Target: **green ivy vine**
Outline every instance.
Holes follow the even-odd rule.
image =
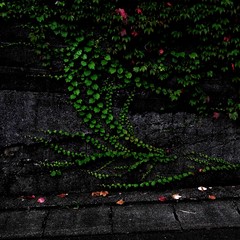
[[[49,70],[48,78],[59,80],[63,79],[66,82],[70,100],[82,122],[91,131],[87,133],[83,131],[71,133],[60,130],[45,130],[45,135],[59,139],[80,139],[96,149],[91,154],[65,148],[59,143],[43,138],[33,138],[66,157],[66,161],[61,161],[42,163],[49,168],[52,176],[60,175],[64,168],[72,166],[80,166],[83,171],[101,180],[115,178],[114,183],[103,183],[104,187],[115,188],[144,187],[164,184],[185,178],[201,172],[213,171],[238,170],[240,165],[227,162],[223,160],[192,152],[184,155],[184,159],[195,164],[194,168],[190,167],[184,172],[169,176],[152,175],[156,166],[176,162],[180,157],[160,147],[153,146],[140,140],[134,133],[134,127],[128,117],[130,107],[136,95],[140,92],[151,92],[163,100],[163,111],[183,105],[201,114],[212,114],[216,118],[220,112],[226,114],[233,120],[238,120],[240,109],[239,93],[240,45],[240,5],[238,1],[230,0],[200,0],[196,1],[182,0],[168,2],[152,0],[145,1],[101,0],[62,0],[58,1],[30,0],[9,1],[3,0],[0,4],[2,22],[14,21],[29,34],[27,39],[18,43],[32,47],[44,67]],[[225,84],[233,90],[227,98],[215,95],[204,88],[204,84],[215,82]],[[91,170],[84,168],[89,162],[102,162],[100,168]],[[116,94],[121,94],[125,102],[120,106],[115,105]],[[119,112],[114,111],[115,107],[121,108]],[[132,180],[137,173],[137,181]],[[132,176],[125,181],[125,176]]]

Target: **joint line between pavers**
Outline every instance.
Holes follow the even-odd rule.
[[[180,220],[177,214],[174,203],[172,206],[173,210],[173,214],[175,219],[179,224],[182,231],[183,231],[183,228]]]
[[[240,215],[240,210],[236,202],[234,200],[233,203],[234,204],[239,215]]]
[[[42,237],[44,237],[45,233],[45,231],[48,219],[50,214],[50,210],[48,210],[46,215],[43,220],[42,225]]]

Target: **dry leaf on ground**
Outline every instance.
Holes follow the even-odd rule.
[[[110,193],[107,191],[99,191],[95,192],[92,192],[91,196],[92,194],[92,197],[96,197],[101,196],[105,197]]]
[[[215,200],[216,198],[216,196],[214,195],[210,195],[207,197],[211,200]]]
[[[121,205],[123,205],[125,203],[123,199],[120,199],[120,200],[116,202],[116,204]]]

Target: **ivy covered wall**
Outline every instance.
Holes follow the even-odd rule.
[[[118,176],[122,181],[126,172],[130,177],[125,184],[116,182],[110,187],[136,187],[163,184],[191,176],[200,172],[231,170],[238,169],[239,165],[191,151],[172,151],[170,145],[162,142],[146,141],[136,131],[138,127],[129,113],[143,112],[147,109],[138,103],[150,100],[153,106],[146,106],[160,114],[186,112],[204,116],[212,123],[228,118],[237,122],[240,108],[239,95],[239,70],[240,66],[239,53],[239,16],[240,6],[238,1],[225,0],[179,1],[108,1],[102,0],[48,1],[32,0],[13,2],[5,1],[1,3],[1,22],[5,29],[1,35],[2,39],[1,50],[5,53],[1,65],[8,65],[8,52],[15,54],[15,64],[23,68],[32,81],[38,83],[47,81],[51,89],[61,86],[61,91],[68,93],[69,99],[79,118],[80,125],[79,130],[74,132],[51,128],[43,128],[43,137],[36,136],[35,141],[45,145],[54,151],[65,156],[65,161],[54,161],[42,164],[49,167],[53,176],[61,174],[63,167],[72,166],[84,167],[87,163],[103,161],[102,172],[97,172],[93,169],[87,170],[89,174],[101,179]],[[171,174],[150,176],[156,166],[178,160],[194,162],[181,172]],[[78,140],[92,146],[92,150],[88,152],[64,147],[59,139]],[[14,26],[18,36],[12,42],[8,26]],[[22,57],[17,61],[19,51],[25,54],[26,64],[21,63]],[[105,171],[113,163],[115,164],[123,160],[128,162],[119,166],[114,166]],[[135,180],[133,171],[139,172],[143,174]],[[41,71],[29,71],[29,68],[41,68]],[[120,171],[109,174],[115,168]],[[3,84],[8,85],[7,80]]]

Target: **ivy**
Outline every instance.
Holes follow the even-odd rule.
[[[62,168],[72,166],[84,166],[88,163],[102,159],[103,165],[96,170],[84,170],[89,174],[99,179],[120,178],[119,183],[103,184],[111,188],[152,187],[191,177],[200,169],[205,171],[232,170],[239,169],[239,165],[231,164],[221,160],[195,153],[185,155],[184,161],[192,161],[195,165],[196,172],[188,171],[170,176],[154,176],[155,169],[163,164],[171,164],[182,157],[168,152],[162,147],[153,146],[136,137],[134,127],[128,116],[136,94],[140,92],[150,92],[158,95],[163,101],[165,110],[175,107],[184,106],[201,114],[206,114],[220,111],[233,120],[238,120],[240,112],[240,103],[239,94],[237,90],[228,99],[220,97],[215,101],[216,97],[206,90],[203,83],[218,80],[220,85],[223,84],[222,79],[227,79],[228,83],[234,90],[239,83],[239,73],[240,63],[239,59],[240,35],[239,19],[240,7],[239,2],[232,0],[200,0],[195,2],[186,0],[168,2],[150,1],[135,1],[130,3],[122,0],[115,1],[99,0],[92,0],[88,1],[78,0],[45,1],[41,0],[17,1],[9,1],[3,0],[0,5],[2,21],[8,21],[15,19],[18,24],[28,32],[28,41],[16,43],[32,47],[41,60],[43,66],[53,72],[49,75],[53,79],[64,79],[66,83],[70,101],[84,125],[89,129],[89,133],[80,132],[75,133],[53,130],[45,131],[46,138],[35,138],[35,140],[49,147],[54,151],[67,157],[65,162],[43,163],[43,165],[50,168],[51,176],[57,176],[61,174]],[[90,154],[66,149],[58,143],[47,139],[48,135],[56,139],[66,138],[70,140],[80,139],[93,147],[94,151]],[[116,104],[116,99],[120,94],[125,101],[120,106]],[[52,71],[54,59],[60,62],[57,70]],[[130,176],[131,183],[122,183],[124,176]],[[134,182],[134,175],[143,182]],[[113,110],[120,107],[119,113]],[[105,173],[114,170],[114,174]],[[121,166],[117,166],[122,161]]]

